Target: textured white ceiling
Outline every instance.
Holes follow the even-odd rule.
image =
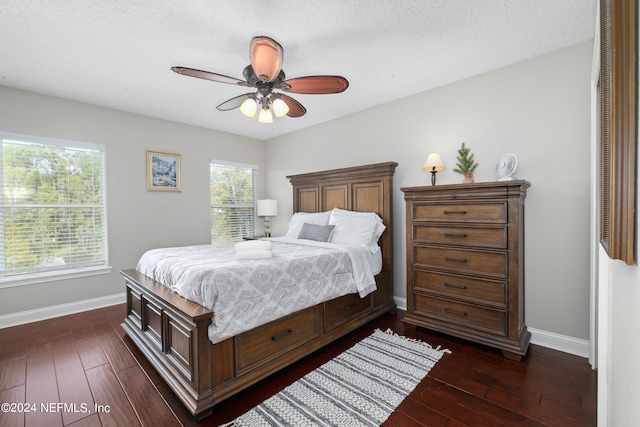
[[[0,85],[22,89],[260,139],[268,139],[523,60],[594,38],[597,0],[335,0],[313,1],[227,0],[0,0]],[[322,74],[343,75],[351,84],[345,93],[330,95],[292,95],[308,109],[304,117],[275,119],[272,125],[259,124],[256,118],[247,118],[238,111],[218,112],[214,108],[223,101],[248,91],[244,88],[182,76],[172,72],[169,67],[179,65],[216,72],[242,79],[242,69],[249,64],[249,39],[260,34],[274,38],[284,47],[284,70],[288,78]]]

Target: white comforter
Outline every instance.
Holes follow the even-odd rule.
[[[138,262],[137,270],[170,288],[177,293],[210,309],[215,313],[208,332],[210,340],[215,343],[294,312],[346,294],[358,292],[362,298],[376,289],[374,275],[381,270],[381,256],[379,251],[374,255],[365,248],[286,238],[272,238],[272,259],[246,260],[236,260],[234,245],[205,245],[156,249],[146,252]]]

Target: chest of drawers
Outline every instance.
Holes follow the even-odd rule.
[[[407,281],[407,313],[404,320],[410,327],[420,326],[464,338],[500,349],[506,357],[517,360],[526,354],[531,335],[524,322],[524,202],[529,185],[528,181],[514,181],[402,188],[406,203]]]

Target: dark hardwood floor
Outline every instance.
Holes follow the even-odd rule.
[[[404,312],[388,314],[252,387],[239,395],[219,404],[214,414],[199,423],[194,420],[126,335],[120,325],[125,315],[124,304],[111,307],[0,330],[0,426],[75,426],[215,426],[231,420],[367,336],[376,328],[390,328],[398,333],[450,349],[452,353],[444,356],[418,386],[387,420],[387,426],[596,426],[597,375],[583,358],[532,345],[527,356],[520,363],[504,359],[499,351],[421,329],[410,330],[399,320]]]

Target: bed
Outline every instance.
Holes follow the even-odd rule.
[[[387,162],[361,166],[288,176],[293,188],[293,213],[319,213],[340,210],[375,214],[380,218],[385,229],[377,243],[380,249],[379,272],[373,276],[375,290],[362,290],[356,285],[353,292],[286,314],[282,317],[266,318],[265,322],[238,333],[227,331],[211,337],[213,326],[223,316],[202,305],[183,297],[169,287],[136,269],[121,270],[126,286],[127,312],[122,326],[135,344],[164,379],[189,411],[199,420],[213,413],[216,404],[385,313],[394,310],[392,273],[392,178],[398,163]]]

